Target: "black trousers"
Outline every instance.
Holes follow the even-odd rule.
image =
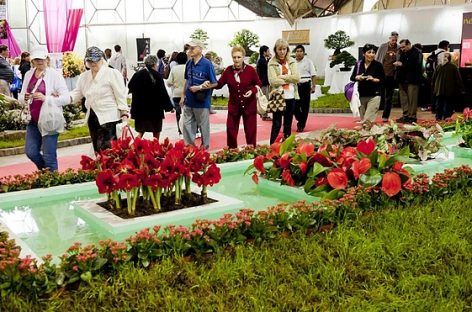
[[[308,115],[310,107],[311,91],[311,82],[309,81],[307,82],[298,84],[298,91],[300,99],[295,101],[295,110],[294,114],[297,121],[297,129],[303,129],[305,128]]]
[[[95,153],[97,153],[105,149],[111,148],[111,141],[117,139],[116,132],[116,126],[118,122],[111,122],[100,125],[97,117],[94,111],[90,109],[90,114],[88,120],[88,125],[90,134],[92,141],[93,146]]]
[[[295,99],[286,99],[286,110],[282,112],[277,112],[273,113],[272,127],[271,132],[270,140],[270,144],[274,143],[278,136],[282,125],[282,116],[283,118],[283,130],[284,138],[290,137],[291,133],[291,127],[294,113],[295,105]]]
[[[394,93],[395,88],[397,88],[397,84],[394,78],[394,76],[386,76],[382,90],[381,97],[381,105],[379,106],[383,107],[383,111],[382,118],[387,120],[390,116],[392,105],[393,91]]]

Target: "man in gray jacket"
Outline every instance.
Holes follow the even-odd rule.
[[[11,96],[10,89],[10,84],[13,78],[13,71],[11,66],[7,59],[9,56],[9,50],[8,46],[4,45],[0,45],[0,93],[5,95],[7,96]]]
[[[381,107],[384,107],[382,117],[383,121],[387,121],[390,116],[392,106],[392,102],[393,92],[396,87],[395,76],[395,66],[392,64],[398,60],[399,56],[398,34],[396,31],[392,31],[388,42],[382,44],[376,54],[375,60],[379,62],[383,65],[385,74],[385,78],[383,86],[381,93]]]

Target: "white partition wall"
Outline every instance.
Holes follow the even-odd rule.
[[[95,45],[103,49],[112,47],[116,44],[121,44],[130,65],[136,64],[136,37],[151,37],[151,52],[155,54],[158,49],[163,49],[167,52],[180,51],[194,29],[201,28],[209,34],[208,48],[222,56],[225,64],[231,64],[229,42],[237,31],[246,28],[258,34],[262,43],[272,48],[274,41],[281,36],[282,30],[292,29],[284,19],[261,18],[231,0],[76,0],[75,5],[85,9],[75,51],[82,55],[87,46]],[[314,62],[321,75],[331,52],[325,48],[323,39],[337,30],[345,30],[357,44],[349,50],[353,55],[357,55],[357,47],[362,46],[366,43],[380,44],[386,41],[389,33],[393,30],[400,32],[400,38],[407,38],[414,43],[435,44],[444,39],[454,43],[460,43],[462,13],[472,11],[472,4],[457,6],[442,6],[389,10],[299,20],[293,28],[302,29],[310,29],[310,45],[306,46],[307,54]],[[26,50],[37,44],[45,44],[44,25],[42,11],[42,0],[8,0],[8,18],[14,34],[21,48]]]

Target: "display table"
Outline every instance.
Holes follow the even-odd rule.
[[[338,71],[342,64],[338,64],[331,68],[330,66],[330,62],[329,60],[326,64],[324,72],[324,82],[323,86],[330,86],[333,76],[334,73]]]
[[[331,81],[330,88],[328,91],[329,94],[343,93],[345,85],[350,82],[351,71],[338,71],[333,73],[333,76]]]

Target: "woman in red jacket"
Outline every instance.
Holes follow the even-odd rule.
[[[216,89],[222,88],[225,84],[228,85],[229,93],[228,112],[226,126],[227,124],[227,144],[229,148],[234,148],[238,147],[237,138],[241,116],[243,117],[244,130],[247,144],[256,146],[257,122],[257,104],[256,95],[257,91],[256,86],[261,86],[262,84],[255,69],[251,66],[244,63],[245,50],[241,47],[234,47],[231,51],[233,61],[233,65],[227,67],[222,74],[218,82]]]

